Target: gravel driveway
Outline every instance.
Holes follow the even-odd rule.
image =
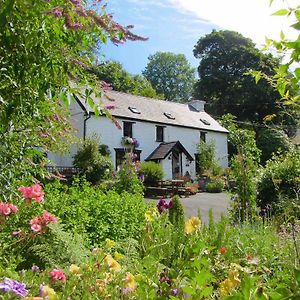
[[[199,208],[201,212],[202,221],[205,223],[208,223],[208,214],[210,209],[212,209],[215,221],[219,220],[222,213],[225,215],[227,214],[227,209],[229,206],[229,202],[230,198],[229,194],[225,193],[206,193],[202,192],[188,197],[181,197],[181,201],[184,207],[185,215],[187,218],[191,216],[197,216]],[[150,201],[154,201],[157,203],[159,199],[148,199],[148,198],[144,200],[148,202]]]

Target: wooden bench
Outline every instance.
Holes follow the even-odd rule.
[[[146,195],[149,196],[167,196],[168,194],[168,188],[162,187],[146,187]]]

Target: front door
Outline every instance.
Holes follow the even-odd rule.
[[[172,156],[172,178],[175,179],[182,175],[182,162],[181,164],[182,158],[182,153],[180,153],[177,151],[173,151]]]

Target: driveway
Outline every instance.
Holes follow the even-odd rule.
[[[185,212],[186,218],[193,216],[198,216],[198,210],[200,210],[202,221],[207,224],[209,217],[209,210],[212,209],[214,220],[217,221],[219,220],[222,213],[225,215],[227,214],[227,210],[229,206],[230,196],[226,193],[206,193],[202,192],[188,197],[182,197],[181,199]],[[144,199],[148,202],[153,200],[156,204],[160,199]]]

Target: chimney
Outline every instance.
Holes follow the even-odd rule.
[[[202,111],[204,111],[204,106],[206,102],[207,101],[199,100],[192,100],[187,104],[193,109],[191,110],[195,110],[199,112]]]

